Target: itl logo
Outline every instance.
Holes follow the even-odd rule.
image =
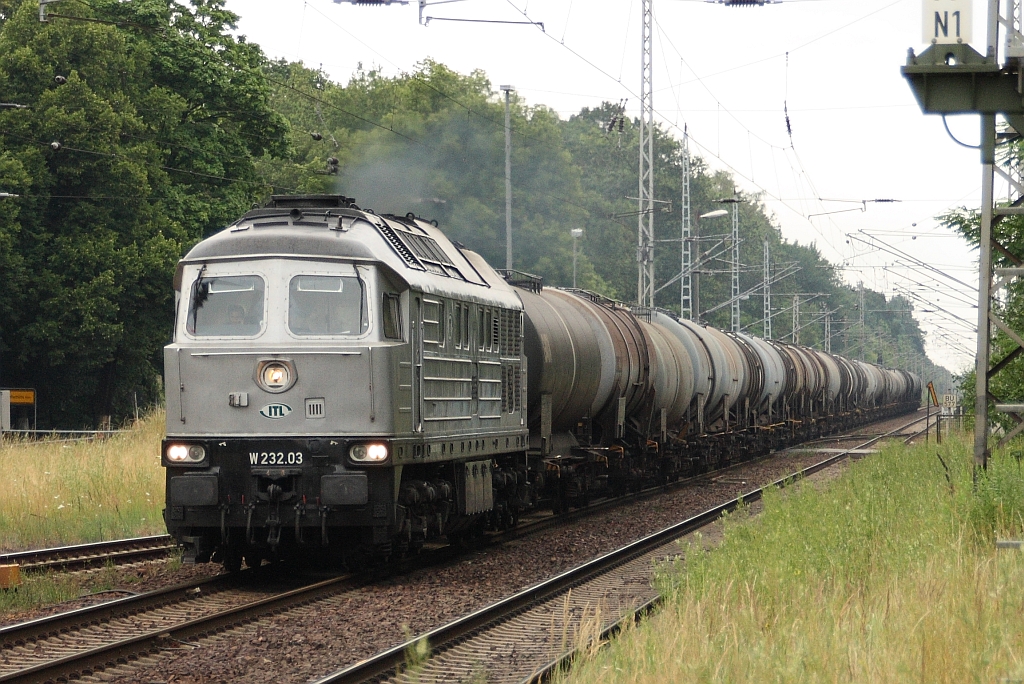
[[[263,417],[271,419],[280,419],[285,417],[292,412],[292,408],[285,404],[276,403],[264,406],[259,412]]]

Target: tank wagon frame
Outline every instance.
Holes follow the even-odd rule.
[[[174,282],[176,309],[174,340],[164,350],[168,429],[161,456],[167,472],[165,522],[190,561],[218,560],[231,569],[274,555],[335,555],[356,566],[414,551],[432,538],[465,539],[516,524],[523,511],[544,505],[558,511],[585,505],[595,496],[613,495],[716,467],[879,417],[915,409],[920,404],[921,381],[914,375],[800,347],[699,326],[660,310],[632,308],[589,292],[547,288],[533,275],[495,271],[480,256],[447,239],[435,225],[413,216],[380,215],[359,209],[349,197],[280,195],[192,249],[178,264]]]

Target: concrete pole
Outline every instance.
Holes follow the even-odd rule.
[[[571,229],[573,241],[573,274],[572,283],[574,290],[577,286],[577,265],[578,243],[578,239],[583,235],[583,229]]]
[[[512,252],[512,200],[511,177],[511,131],[510,108],[510,94],[515,88],[510,85],[503,85],[499,87],[505,93],[505,191],[506,195],[505,204],[506,234],[506,257],[505,270],[511,270],[513,265]]]

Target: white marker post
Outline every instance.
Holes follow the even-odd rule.
[[[923,41],[927,43],[947,44],[970,43],[972,38],[972,0],[923,0]]]

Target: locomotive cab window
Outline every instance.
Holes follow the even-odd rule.
[[[384,294],[382,311],[383,321],[383,333],[385,338],[390,339],[402,339],[400,303],[400,299],[398,295],[390,294]]]
[[[236,276],[199,277],[192,286],[189,314],[187,320],[187,330],[189,334],[200,337],[215,336],[253,336],[259,334],[263,326],[265,282],[262,277],[255,275],[238,275]]]
[[[292,278],[289,285],[288,324],[289,330],[296,335],[360,335],[368,329],[368,324],[363,283],[358,277],[351,276],[299,275]]]

